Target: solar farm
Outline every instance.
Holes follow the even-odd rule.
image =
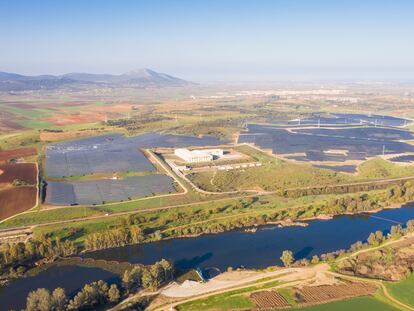
[[[172,178],[158,173],[156,168],[144,154],[142,148],[189,146],[217,145],[223,143],[214,137],[205,137],[201,138],[188,136],[174,135],[165,135],[157,133],[147,133],[142,135],[127,137],[117,134],[113,134],[98,136],[52,144],[46,147],[45,166],[47,185],[45,202],[54,205],[93,205],[130,200],[135,198],[175,192]],[[127,176],[123,178],[115,178],[111,175],[119,172],[136,173],[143,176]],[[93,174],[98,173],[108,173],[104,178],[94,179]],[[84,176],[92,177],[87,180],[72,180]]]
[[[397,128],[366,126],[362,127],[328,128],[283,128],[265,125],[249,124],[248,131],[240,134],[239,139],[239,143],[251,143],[255,144],[261,148],[271,149],[274,154],[299,161],[329,161],[342,162],[348,160],[353,160],[362,161],[380,155],[390,155],[410,152],[414,152],[414,147],[408,141],[414,138],[411,132]]]
[[[46,200],[47,203],[55,205],[92,205],[113,202],[122,201],[137,197],[143,197],[157,194],[174,192],[173,179],[165,175],[155,174],[153,175],[128,177],[121,180],[110,180],[110,179],[91,181],[71,182],[49,182]]]

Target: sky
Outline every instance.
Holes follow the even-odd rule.
[[[414,1],[390,0],[386,1],[378,0],[250,0],[130,0],[0,0],[0,71],[28,74],[60,74],[70,72],[121,73],[140,68],[149,68],[195,81],[260,81],[314,79],[414,79]]]

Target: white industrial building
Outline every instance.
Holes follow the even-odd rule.
[[[183,160],[189,163],[208,162],[220,157],[223,156],[224,153],[222,149],[212,149],[194,150],[190,150],[182,148],[174,150],[174,154]]]

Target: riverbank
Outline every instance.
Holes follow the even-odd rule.
[[[394,203],[388,206],[381,208],[377,208],[369,210],[365,210],[350,212],[345,212],[338,214],[321,214],[310,217],[300,217],[295,221],[288,219],[284,219],[276,221],[272,221],[272,220],[261,223],[250,223],[245,225],[241,223],[237,226],[228,229],[224,226],[220,227],[220,230],[206,232],[202,232],[190,234],[176,235],[162,236],[161,239],[156,240],[152,239],[148,239],[136,244],[126,244],[129,245],[138,245],[142,244],[155,243],[160,241],[164,241],[180,239],[190,239],[204,236],[215,235],[227,232],[238,231],[242,230],[250,233],[254,233],[262,227],[270,225],[275,225],[279,228],[294,227],[307,227],[310,222],[320,220],[331,220],[335,217],[342,216],[356,216],[366,214],[374,214],[386,210],[391,210],[401,208],[410,205],[411,201],[406,203],[400,203],[396,204]],[[80,254],[86,254],[107,249],[108,250],[118,248],[114,247],[112,248],[108,248],[93,250],[83,250]],[[167,232],[173,232],[176,228],[169,228]]]

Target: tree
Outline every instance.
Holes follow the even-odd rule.
[[[375,233],[370,233],[369,237],[368,237],[367,241],[370,246],[376,245],[377,241]]]
[[[51,296],[52,302],[52,304],[55,311],[62,311],[66,310],[67,298],[65,291],[63,288],[57,287],[52,293],[52,298]]]
[[[280,258],[283,263],[285,267],[289,267],[294,261],[294,257],[292,251],[288,250],[284,250],[286,251],[283,251],[282,256]]]
[[[401,225],[395,225],[397,226],[392,226],[390,232],[391,237],[393,238],[397,238],[401,236],[402,234],[402,229]]]
[[[407,230],[410,233],[414,232],[414,220],[412,219],[410,220],[408,220],[406,224]]]
[[[120,293],[118,288],[116,284],[112,284],[109,289],[108,292],[108,297],[109,301],[115,303],[119,301],[120,297]]]
[[[384,238],[383,236],[383,232],[379,230],[375,232],[376,240],[378,244],[381,244],[382,243]]]
[[[311,264],[315,264],[319,263],[319,257],[316,255],[314,255],[311,260]]]
[[[52,301],[50,291],[44,288],[40,288],[36,290],[31,292],[30,292],[27,298],[26,306],[26,310],[29,311],[48,311],[52,310]]]
[[[146,268],[143,272],[142,277],[142,286],[145,288],[154,288],[154,278],[151,272],[147,269]]]

